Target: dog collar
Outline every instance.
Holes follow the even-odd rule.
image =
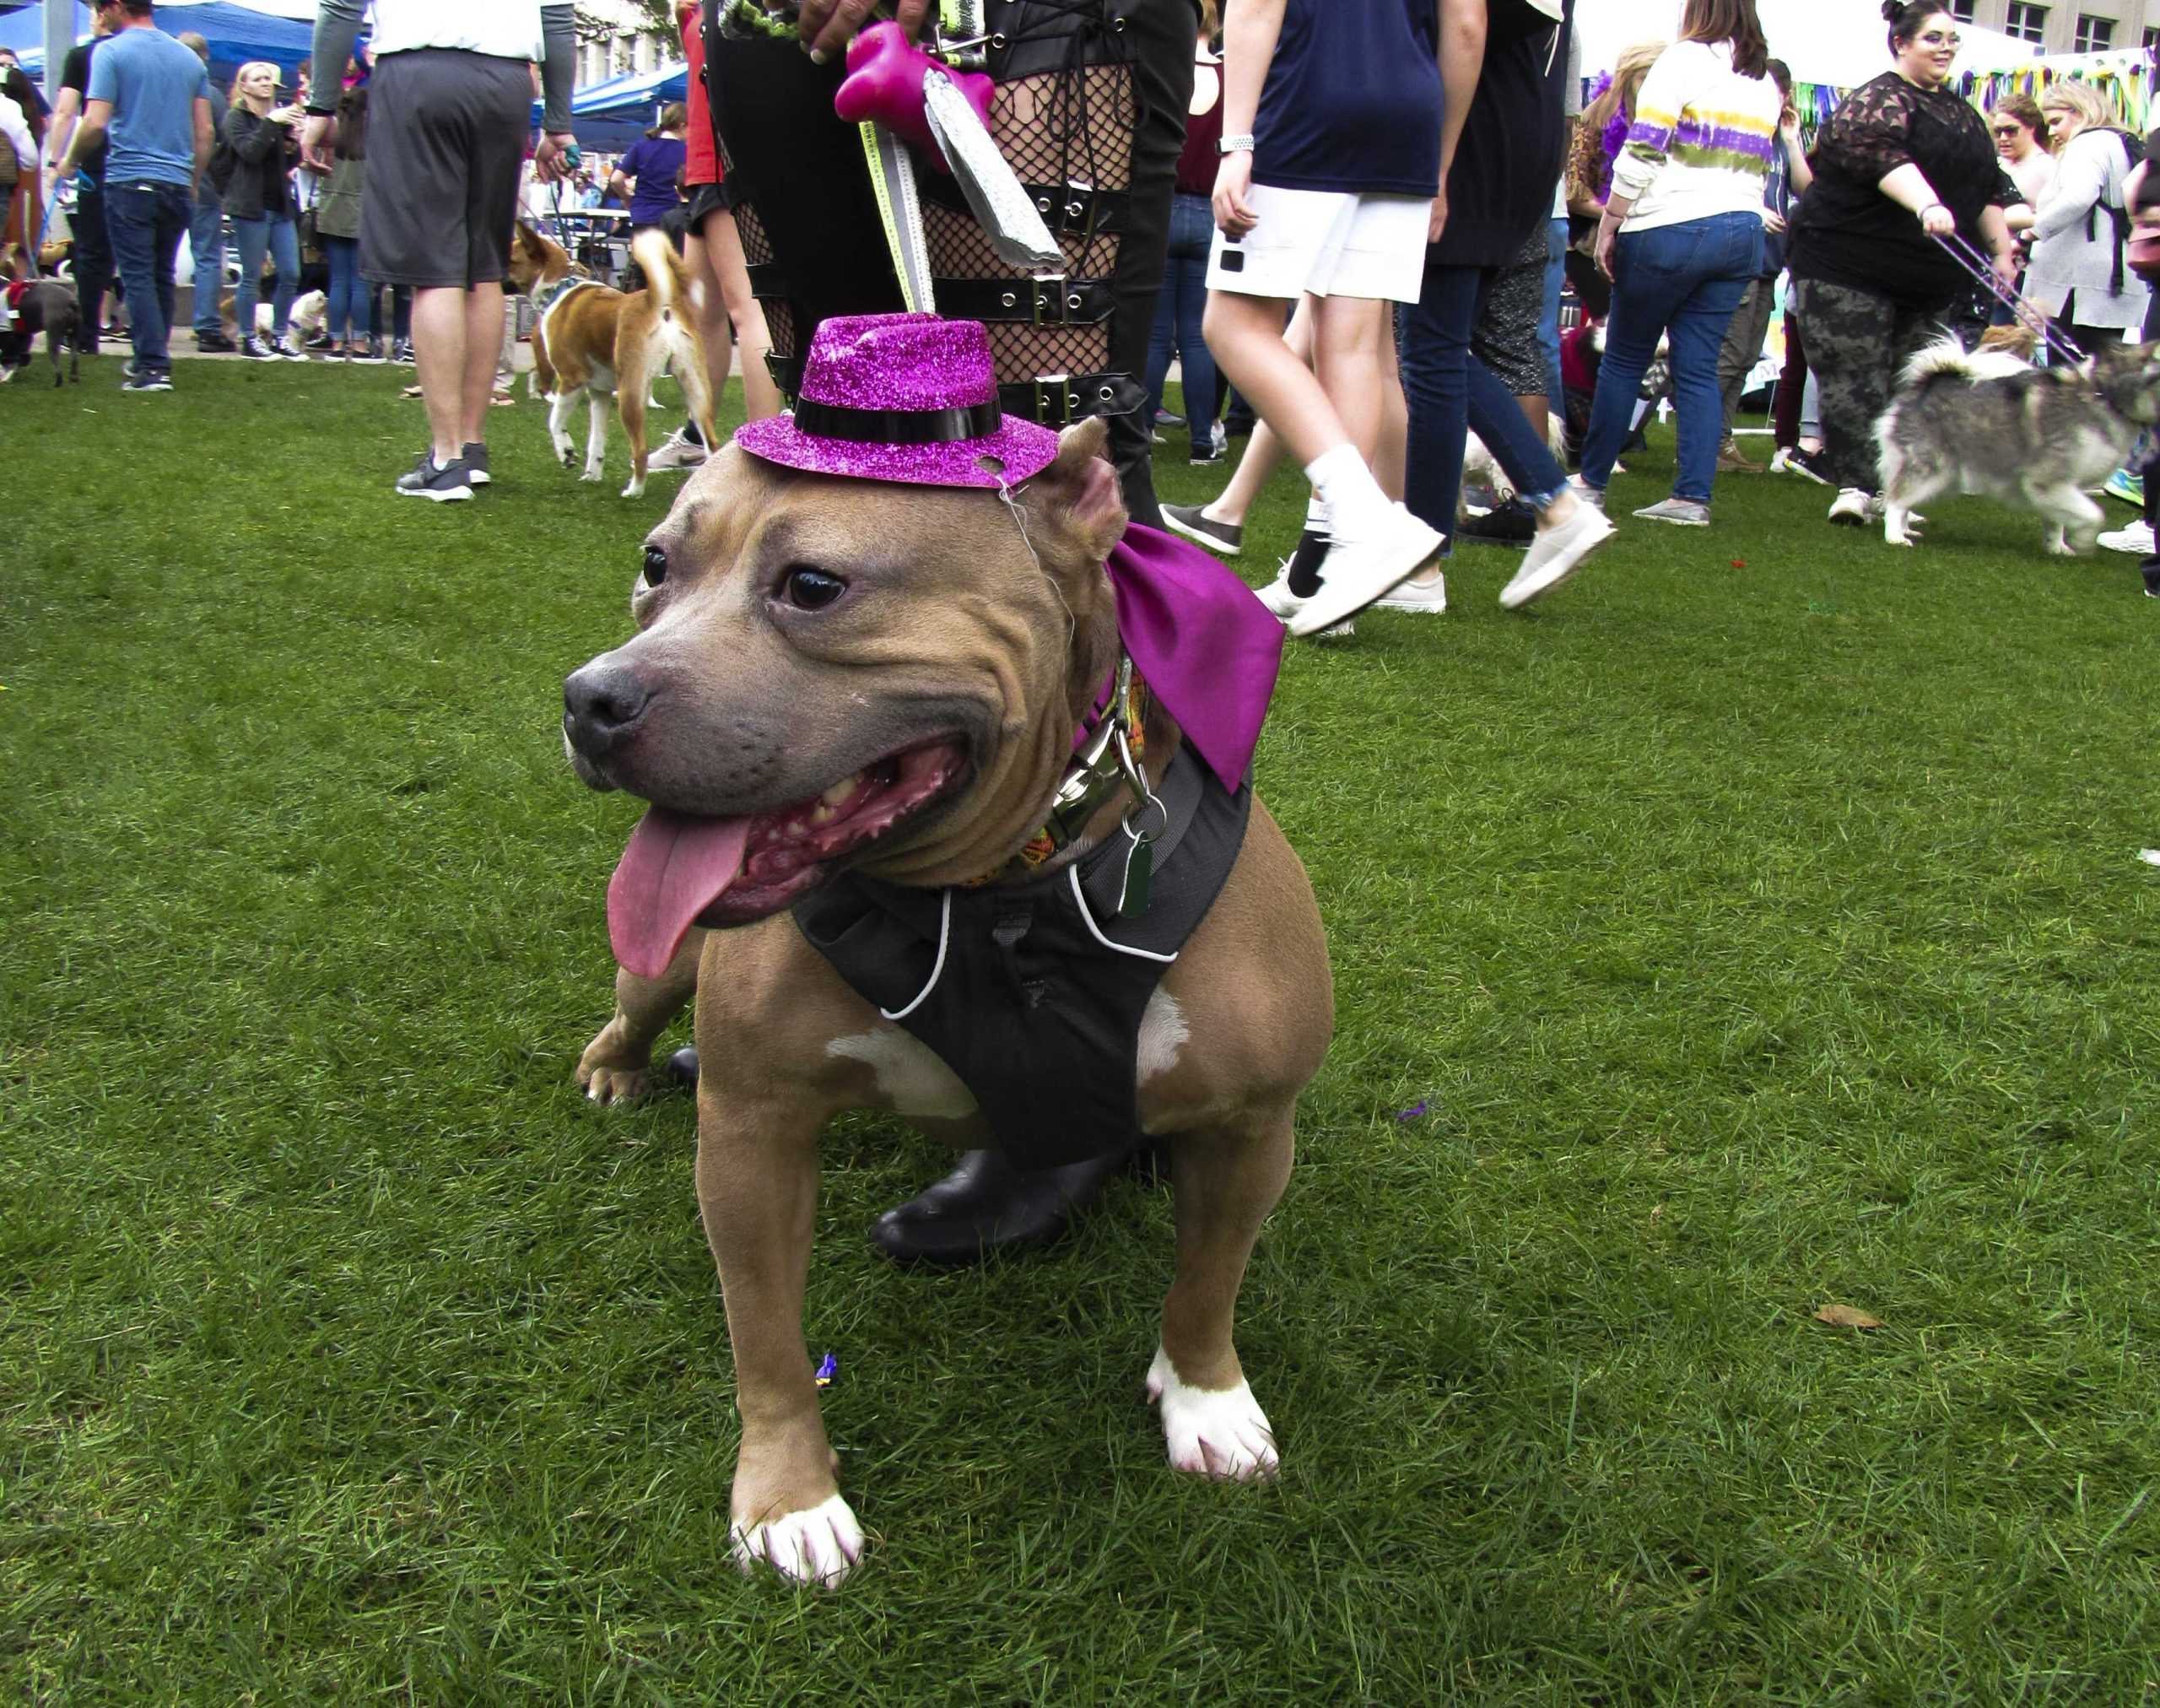
[[[597,281],[581,274],[569,274],[545,287],[532,300],[536,316],[543,317],[556,303],[579,287],[596,285]]]
[[[1162,828],[1159,823],[1148,831],[1133,827],[1152,803],[1160,808],[1142,768],[1145,754],[1144,719],[1148,691],[1122,648],[1106,700],[1093,714],[1093,727],[1083,723],[1072,758],[1062,775],[1044,822],[1008,862],[973,882],[976,884],[1031,878],[1050,861],[1074,845],[1101,807],[1123,790],[1132,799],[1126,825],[1136,845],[1150,843]]]

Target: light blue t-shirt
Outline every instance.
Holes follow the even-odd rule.
[[[128,28],[114,34],[94,54],[86,100],[110,101],[113,105],[105,176],[108,185],[142,180],[190,186],[194,176],[193,103],[197,98],[210,99],[210,87],[203,62],[192,49],[156,29]]]

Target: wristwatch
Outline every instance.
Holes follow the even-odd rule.
[[[1235,135],[1225,135],[1219,138],[1218,144],[1218,154],[1226,155],[1232,153],[1251,153],[1255,146],[1255,138],[1251,132]]]

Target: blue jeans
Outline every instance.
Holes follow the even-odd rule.
[[[329,281],[327,293],[325,332],[332,343],[345,342],[348,336],[356,340],[368,334],[370,316],[370,288],[359,274],[359,239],[325,234],[321,238],[328,267]]]
[[[205,186],[205,196],[192,203],[188,230],[194,277],[192,326],[198,339],[221,334],[222,329],[219,310],[224,250],[222,208],[215,192]]]
[[[1208,199],[1180,192],[1174,197],[1171,207],[1168,259],[1150,343],[1147,376],[1149,405],[1142,421],[1151,423],[1162,402],[1168,368],[1174,351],[1181,363],[1185,409],[1191,436],[1191,455],[1198,459],[1212,456],[1212,429],[1217,394],[1217,369],[1201,332],[1207,295],[1205,279],[1214,224]]]
[[[1427,263],[1420,300],[1406,316],[1399,362],[1408,413],[1407,505],[1428,525],[1451,535],[1455,529],[1466,430],[1474,430],[1511,478],[1526,503],[1542,510],[1565,484],[1565,473],[1527,421],[1515,397],[1472,349],[1471,340],[1482,301],[1499,269]]]
[[[289,329],[289,311],[297,290],[300,266],[295,227],[291,218],[256,215],[251,219],[235,218],[233,224],[241,276],[235,291],[235,314],[242,339],[256,335],[256,317],[261,275],[266,251],[273,257],[276,269],[272,338],[283,338]]]
[[[1540,346],[1545,359],[1547,384],[1547,397],[1556,413],[1563,410],[1565,396],[1561,370],[1558,317],[1564,278],[1564,259],[1568,251],[1569,223],[1564,215],[1549,219],[1547,229],[1547,258],[1538,334]]]
[[[1763,228],[1757,214],[1735,212],[1633,233],[1623,227],[1616,243],[1612,311],[1582,457],[1582,478],[1602,490],[1631,426],[1634,406],[1661,333],[1669,335],[1671,370],[1678,418],[1677,472],[1673,497],[1707,505],[1710,497],[1723,415],[1716,370],[1725,332],[1749,283],[1760,271]]]
[[[104,197],[107,231],[123,280],[138,374],[153,374],[170,370],[168,340],[176,301],[175,266],[180,240],[187,229],[190,197],[185,186],[149,180],[107,183]]]

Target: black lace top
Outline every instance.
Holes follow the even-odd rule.
[[[1794,221],[1790,265],[1796,278],[1815,278],[1886,295],[1902,305],[1925,310],[1945,307],[1970,284],[1968,277],[1923,230],[1915,214],[1882,194],[1878,181],[1902,164],[1915,164],[1955,219],[1958,232],[1984,256],[1979,217],[1987,206],[2006,207],[2022,198],[2001,169],[1983,117],[1966,101],[1947,88],[1925,91],[1890,71],[1854,90],[1821,129],[1811,161],[1816,175]]]

